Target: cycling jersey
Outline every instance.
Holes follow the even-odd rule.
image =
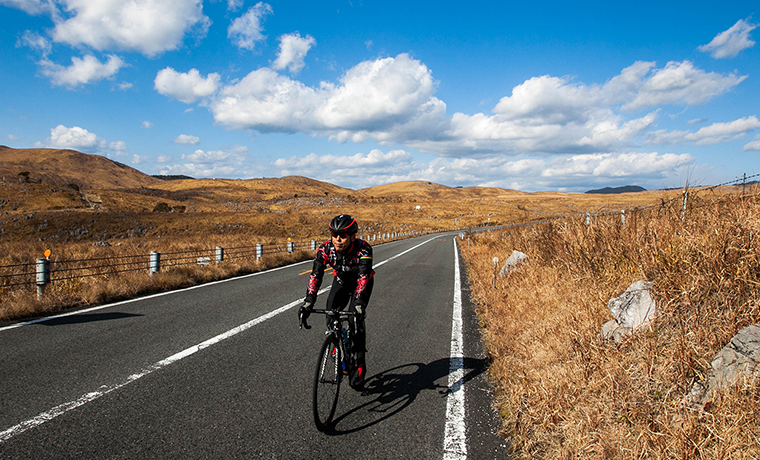
[[[364,295],[369,281],[374,275],[372,268],[372,247],[363,240],[356,238],[349,249],[344,254],[337,251],[331,240],[326,241],[318,249],[314,260],[313,267],[308,283],[306,301],[313,304],[316,300],[317,293],[322,284],[324,272],[328,265],[333,267],[336,281],[350,286],[355,283],[354,296],[354,302],[367,305]]]

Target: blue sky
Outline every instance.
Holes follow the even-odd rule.
[[[15,148],[67,148],[103,155],[149,174],[183,174],[195,177],[251,178],[301,175],[355,189],[404,180],[425,180],[452,186],[495,186],[527,191],[583,191],[593,188],[634,184],[650,189],[720,183],[760,172],[760,55],[757,1],[698,2],[399,2],[394,1],[258,2],[242,0],[0,0],[0,143]]]

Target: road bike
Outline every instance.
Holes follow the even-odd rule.
[[[325,339],[320,349],[317,364],[314,375],[313,390],[313,412],[315,424],[318,430],[325,431],[331,423],[336,410],[340,386],[344,375],[350,375],[356,365],[351,352],[351,337],[353,328],[343,326],[355,318],[356,312],[314,309],[311,313],[323,314],[330,318]],[[310,328],[305,319],[301,319],[300,324],[307,329]]]

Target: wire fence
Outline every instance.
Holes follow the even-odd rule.
[[[321,242],[312,239],[232,247],[197,248],[172,252],[129,255],[117,255],[105,257],[69,259],[45,257],[32,261],[0,265],[0,292],[15,289],[33,289],[36,285],[39,296],[43,293],[45,284],[91,278],[106,279],[130,272],[143,272],[151,275],[157,272],[185,266],[218,264],[227,261],[259,260],[263,257],[300,251],[315,251]],[[742,185],[753,185],[760,174],[749,175],[745,174],[742,178],[713,186],[682,189],[682,195],[648,206],[639,206],[618,210],[591,211],[573,215],[585,216],[587,224],[591,224],[592,219],[619,215],[622,224],[626,225],[626,218],[634,224],[644,211],[675,212],[679,209],[682,220],[688,208],[706,205],[697,198],[699,193],[710,192],[720,187]],[[465,233],[495,230],[517,226],[538,224],[568,217],[572,214],[543,216],[538,222],[527,222],[505,225],[492,225],[485,224],[470,228],[423,231],[408,233],[389,233],[364,235],[361,237],[371,242],[381,242],[444,231]]]
[[[38,296],[42,296],[47,285],[53,283],[92,278],[108,279],[128,272],[143,272],[149,275],[185,266],[208,265],[234,261],[238,262],[248,260],[258,262],[264,257],[306,251],[315,251],[322,242],[316,239],[295,241],[290,240],[282,242],[231,247],[197,248],[161,253],[152,251],[148,254],[126,255],[118,255],[102,257],[68,259],[55,257],[46,257],[27,262],[0,265],[0,293],[15,289],[37,290]],[[385,242],[414,235],[410,233],[385,233],[365,235],[361,237],[372,242],[380,241]],[[416,232],[415,235],[434,232]]]

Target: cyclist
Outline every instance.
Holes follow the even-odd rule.
[[[355,219],[345,213],[333,218],[329,225],[331,239],[325,242],[318,248],[314,261],[303,306],[299,310],[299,321],[306,321],[315,305],[317,293],[322,283],[325,270],[328,264],[334,269],[332,285],[327,299],[326,310],[344,310],[348,305],[349,311],[356,312],[355,323],[348,321],[353,338],[351,349],[357,361],[348,380],[352,387],[360,386],[366,375],[366,334],[364,321],[368,302],[372,292],[375,273],[372,269],[372,246],[356,236],[358,225]]]

